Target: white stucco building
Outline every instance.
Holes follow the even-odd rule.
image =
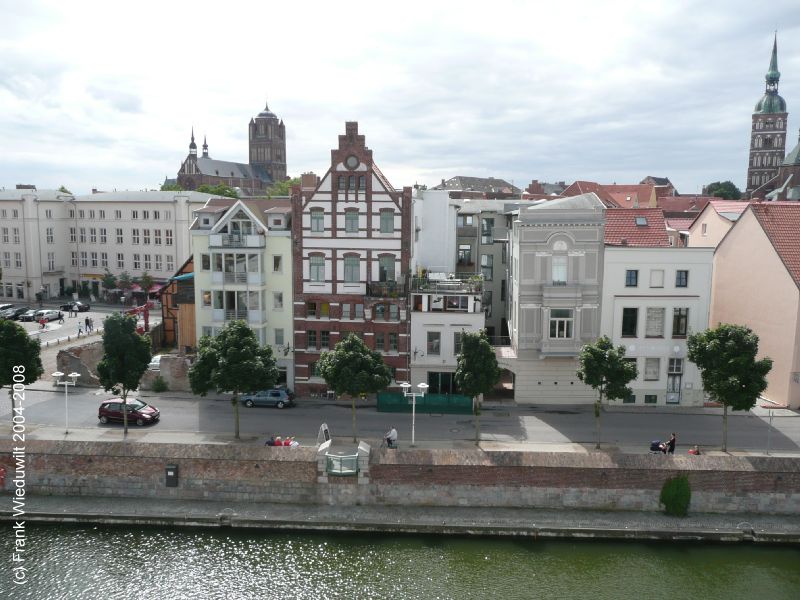
[[[166,281],[191,253],[189,228],[194,210],[204,205],[213,196],[196,192],[129,191],[74,195],[55,190],[17,189],[0,191],[0,266],[2,273],[0,284],[0,298],[33,301],[38,291],[46,298],[61,296],[67,290],[82,287],[95,297],[100,297],[102,276],[107,269],[116,276],[126,270],[134,279],[146,271],[159,283]]]
[[[600,333],[609,337],[615,345],[625,345],[628,359],[636,361],[639,376],[630,384],[633,394],[622,403],[662,405],[666,404],[703,405],[704,398],[699,371],[687,358],[687,335],[707,329],[710,309],[713,256],[714,248],[670,247],[664,225],[663,213],[656,209],[611,209],[606,211],[607,217],[604,258]]]

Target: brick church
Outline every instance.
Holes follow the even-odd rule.
[[[766,82],[764,96],[757,102],[752,116],[751,139],[747,177],[745,189],[748,197],[755,198],[763,198],[779,186],[778,179],[779,170],[784,161],[785,153],[788,115],[786,101],[778,94],[779,74],[777,56],[777,36],[774,41],[769,67],[765,77]]]
[[[210,157],[207,141],[204,136],[202,153],[199,157],[193,129],[189,146],[189,153],[183,162],[177,175],[177,184],[186,190],[194,190],[203,185],[215,186],[221,184],[234,188],[240,188],[240,197],[262,196],[273,183],[285,180],[287,173],[285,124],[266,106],[258,115],[249,121],[249,163],[241,163],[214,159]]]

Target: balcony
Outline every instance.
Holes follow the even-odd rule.
[[[211,234],[209,237],[209,248],[261,248],[265,247],[265,237],[261,235],[220,234]]]
[[[480,275],[472,274],[469,277],[456,279],[433,280],[421,277],[414,277],[411,281],[411,291],[424,293],[447,294],[481,293],[483,286],[483,281]]]
[[[212,274],[212,284],[219,285],[225,283],[232,284],[264,285],[264,277],[262,273],[258,272],[224,272],[214,271]]]
[[[478,228],[475,226],[457,226],[457,237],[469,238],[474,239],[478,234]]]
[[[407,292],[406,284],[395,281],[387,281],[385,282],[371,282],[366,284],[366,296],[371,297],[387,298],[390,297],[404,297]]]
[[[64,273],[65,267],[63,266],[49,266],[46,268],[44,268],[42,274],[45,275],[56,275]]]

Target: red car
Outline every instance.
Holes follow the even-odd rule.
[[[140,426],[158,421],[160,417],[160,411],[153,406],[134,398],[127,399],[127,419],[129,423],[135,423]],[[98,413],[98,417],[101,423],[106,423],[110,421],[123,421],[123,402],[121,398],[112,398],[101,403]]]

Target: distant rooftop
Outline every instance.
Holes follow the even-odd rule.
[[[519,194],[522,190],[510,183],[504,180],[491,177],[487,178],[460,176],[456,176],[448,180],[444,180],[438,185],[430,189],[437,190],[470,191],[477,191],[487,193],[498,193]]]

